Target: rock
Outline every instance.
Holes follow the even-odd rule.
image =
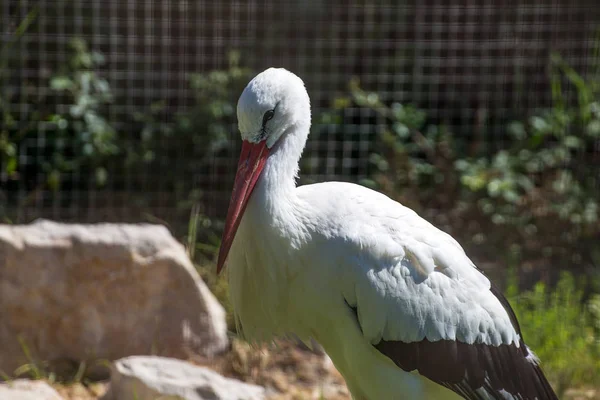
[[[0,384],[0,399],[5,400],[63,400],[63,398],[51,387],[46,383],[42,381],[33,381],[22,379]]]
[[[177,399],[192,400],[259,400],[265,398],[265,389],[259,386],[252,385],[224,377],[209,369],[193,365],[187,362],[175,359],[152,356],[133,356],[116,361],[111,368],[111,378],[109,390],[103,400],[127,400],[135,398],[139,400]]]
[[[0,350],[0,372],[10,375],[18,367],[31,361],[24,355],[27,349],[35,360],[56,361],[85,361],[89,367],[96,360],[113,360],[132,355],[154,354],[180,358],[195,356],[209,357],[226,349],[228,345],[224,310],[199,277],[181,244],[176,241],[165,227],[157,225],[104,224],[88,225],[62,224],[41,220],[29,225],[0,225]]]
[[[96,400],[102,397],[107,392],[108,386],[108,382],[96,382],[86,381],[85,384],[78,382],[66,382],[62,383],[54,382],[52,385],[55,390],[65,399],[70,400]]]

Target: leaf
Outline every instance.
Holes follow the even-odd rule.
[[[95,89],[101,94],[105,95],[110,94],[111,90],[110,91],[110,86],[106,80],[102,79],[97,79],[93,81]]]
[[[75,86],[73,81],[69,78],[65,76],[57,76],[53,78],[52,78],[50,82],[50,85],[51,89],[58,91],[68,90],[72,90]]]
[[[575,136],[569,135],[564,138],[563,141],[564,146],[565,146],[572,149],[577,149],[581,147],[582,143],[581,139]]]
[[[397,122],[393,124],[392,128],[395,133],[399,138],[403,139],[407,139],[410,135],[410,130],[406,125]]]
[[[58,189],[60,185],[61,178],[61,174],[59,170],[53,169],[49,174],[47,178],[47,182],[48,186],[51,190],[58,190]]]
[[[344,109],[350,106],[351,104],[351,100],[347,97],[336,97],[333,103],[333,107],[335,110],[339,110]]]
[[[6,143],[6,141],[3,147],[4,148],[0,147],[0,150],[2,150],[6,156],[10,157],[14,157],[16,155],[17,149],[15,143],[10,142]]]
[[[87,156],[91,156],[94,152],[94,147],[92,144],[88,143],[86,143],[83,147],[83,153]]]
[[[17,169],[18,165],[17,158],[13,156],[8,159],[6,166],[6,172],[9,176],[13,174]]]
[[[541,117],[537,116],[533,116],[530,121],[530,123],[535,130],[539,133],[546,133],[551,129],[551,125],[549,124],[548,124],[547,120]]]
[[[105,62],[105,58],[103,54],[95,51],[91,53],[91,58],[93,66],[94,65],[103,65]]]
[[[525,129],[525,125],[521,122],[513,122],[509,124],[508,131],[511,136],[516,140],[523,140],[527,137],[527,133]]]
[[[593,119],[587,126],[587,130],[586,128],[587,135],[593,138],[600,138],[600,120],[596,119]]]
[[[106,183],[108,179],[108,174],[107,170],[103,167],[97,167],[95,171],[95,177],[96,185],[99,186],[104,186]]]
[[[84,112],[84,107],[80,105],[72,105],[69,109],[70,115],[76,118],[81,116]]]

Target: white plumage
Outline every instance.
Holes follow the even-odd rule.
[[[246,86],[238,104],[239,127],[244,142],[218,263],[218,271],[228,260],[230,291],[239,330],[249,341],[267,341],[278,335],[294,333],[306,340],[312,337],[323,346],[345,379],[355,400],[459,398],[458,394],[468,399],[556,399],[533,356],[522,340],[517,321],[509,305],[471,261],[457,242],[409,209],[381,194],[357,185],[333,182],[296,187],[297,166],[310,129],[310,108],[308,95],[301,80],[287,70],[271,68],[260,74]]]

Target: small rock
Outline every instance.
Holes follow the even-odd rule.
[[[109,390],[102,400],[129,400],[134,398],[138,400],[164,400],[168,399],[201,400],[261,400],[265,398],[265,391],[262,387],[248,384],[232,379],[226,378],[209,369],[193,365],[187,362],[175,359],[152,356],[135,356],[122,359],[113,363]]]
[[[101,397],[106,393],[108,384],[103,382],[94,382],[96,383],[87,382],[85,385],[81,383],[54,383],[53,386],[56,391],[64,398],[68,400],[96,400]]]
[[[42,381],[34,381],[23,379],[22,379],[0,384],[0,399],[5,400],[63,400],[63,398],[51,387],[46,383]]]
[[[227,329],[224,310],[200,278],[184,249],[163,226],[146,224],[64,224],[41,220],[29,225],[0,225],[0,351],[0,373],[11,375],[15,369],[30,362],[25,353],[29,352],[34,359],[53,363],[58,360],[93,365],[95,360],[113,360],[132,355],[151,354],[182,358],[211,356],[228,348]]]

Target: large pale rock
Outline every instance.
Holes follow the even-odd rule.
[[[210,356],[223,350],[228,346],[224,311],[199,277],[183,248],[163,226],[144,224],[137,225],[115,224],[80,225],[55,223],[43,220],[29,225],[0,225],[0,371],[10,375],[18,367],[29,362],[24,353],[23,343],[37,360],[80,360],[89,361],[106,359],[112,360],[131,355],[155,354],[173,357]]]
[[[0,384],[0,399],[5,400],[63,400],[63,398],[51,387],[46,383],[42,381],[19,380],[15,380],[10,382]]]
[[[137,356],[119,360],[112,365],[110,387],[103,400],[127,400],[135,398],[139,400],[164,400],[168,399],[201,400],[260,400],[265,398],[265,392],[264,388],[224,377],[209,369],[175,359],[149,356]]]

